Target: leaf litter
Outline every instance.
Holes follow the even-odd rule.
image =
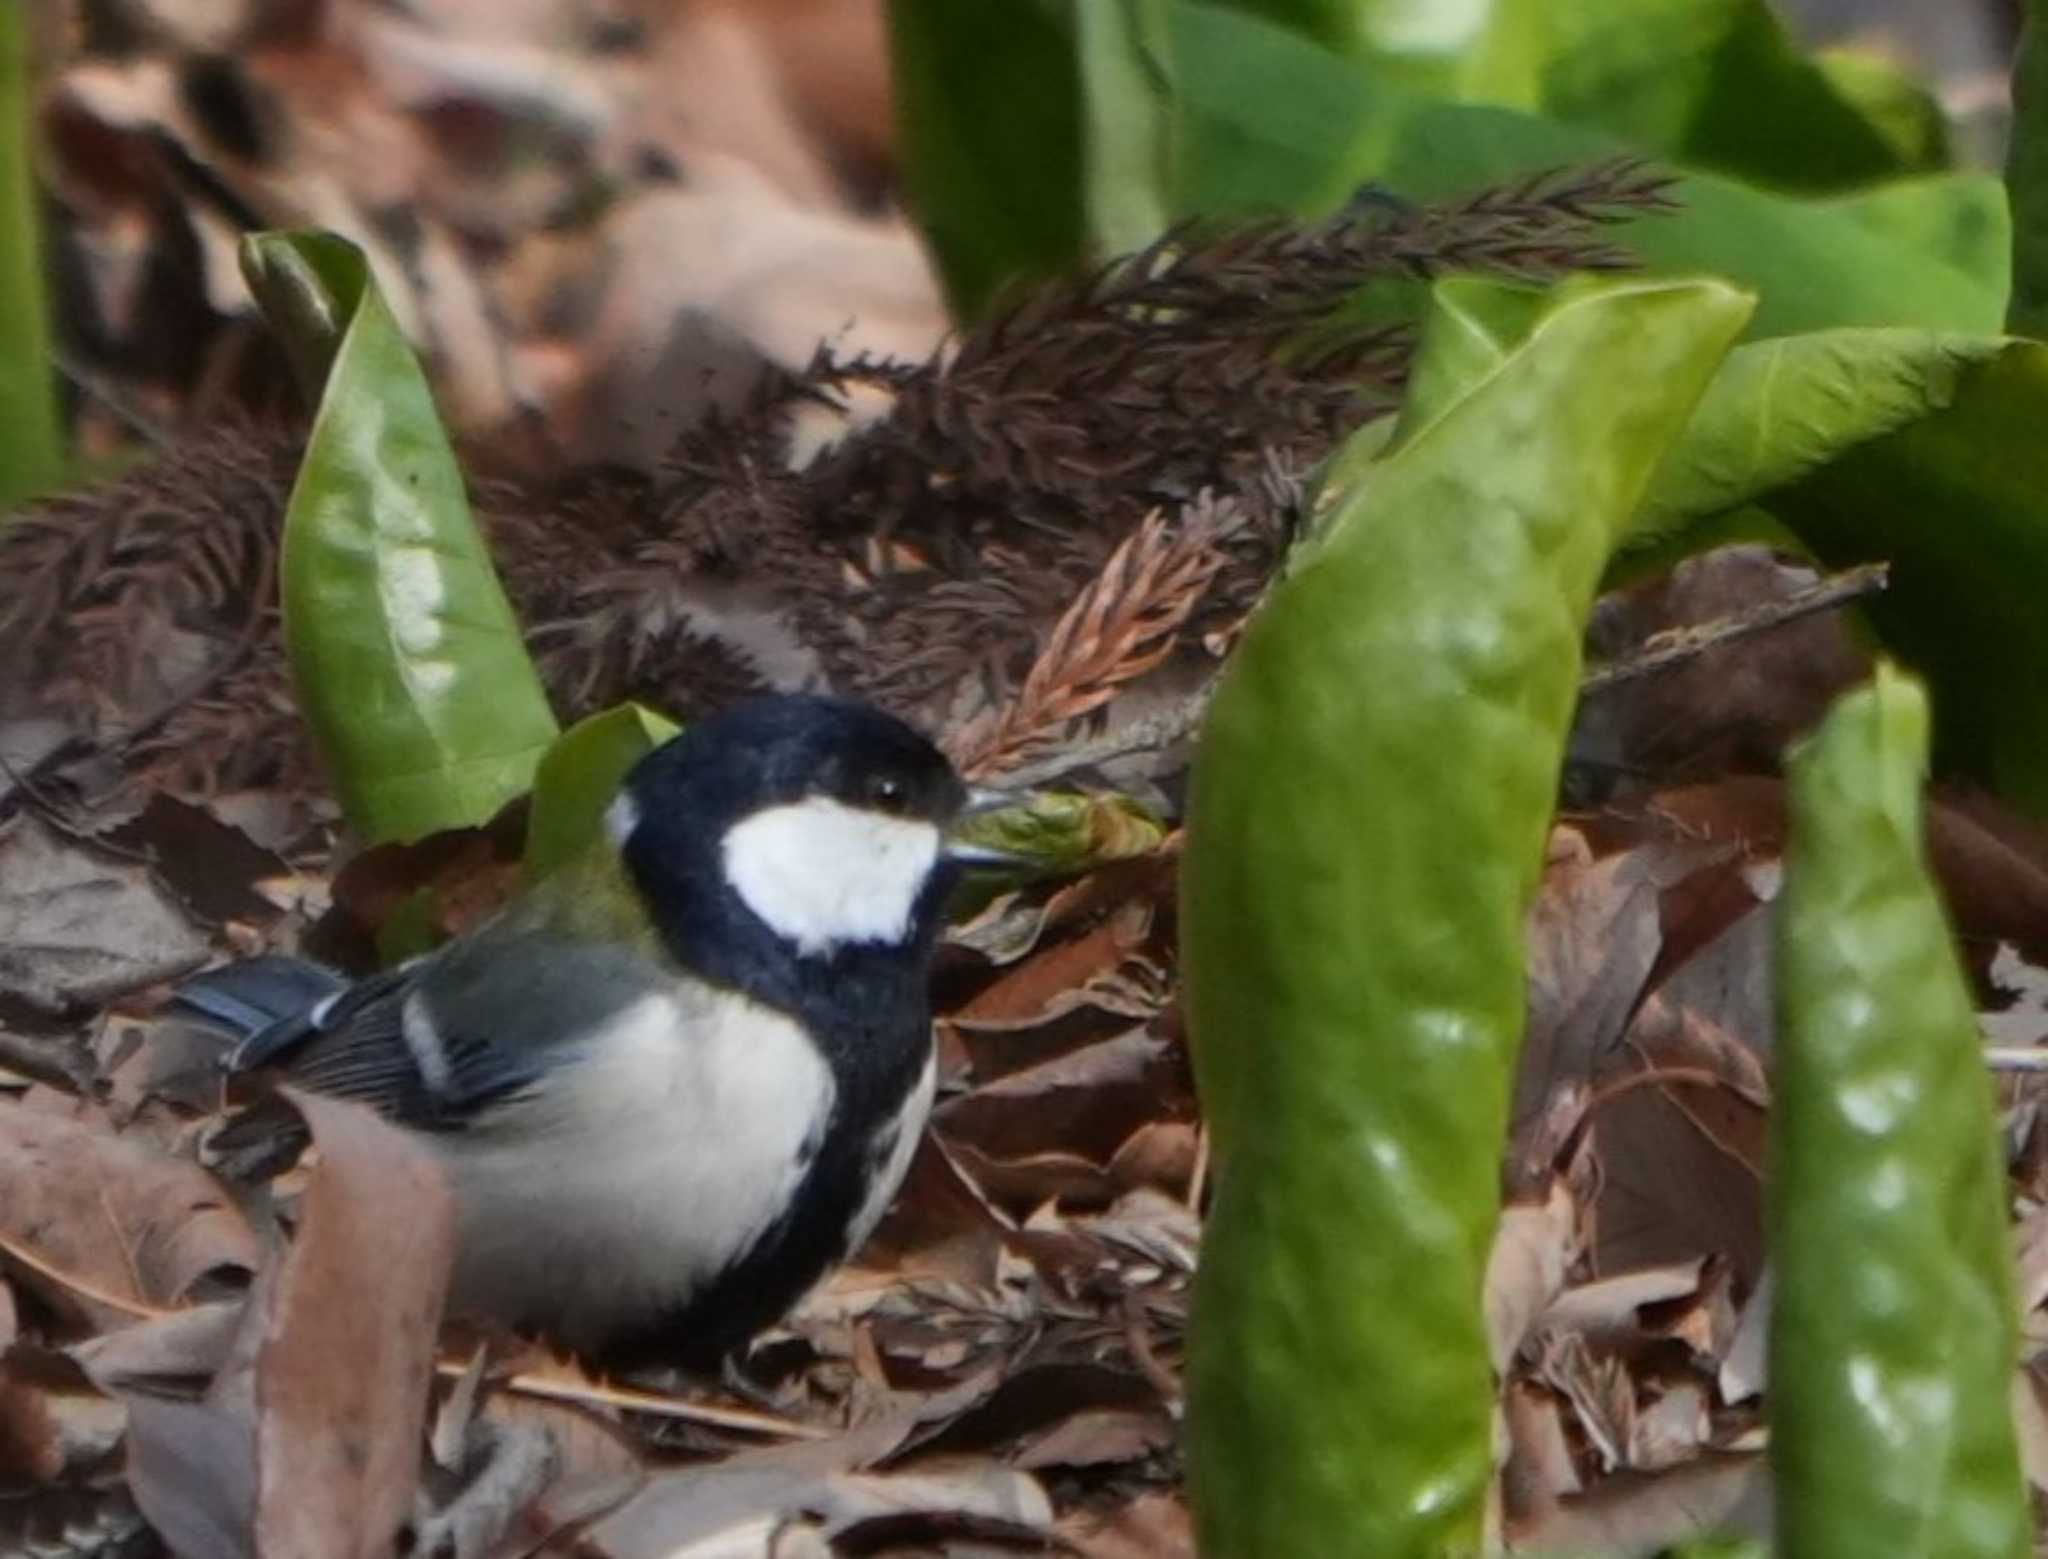
[[[541,1554],[1192,1552],[1178,1469],[1179,1367],[1207,1184],[1206,1149],[1176,1001],[1173,850],[1011,890],[952,930],[938,972],[943,1097],[903,1195],[868,1248],[752,1348],[740,1381],[597,1381],[527,1345],[436,1334],[446,1235],[402,1143],[363,1111],[302,1096],[319,1147],[311,1169],[267,1203],[236,1201],[190,1157],[212,1104],[138,1064],[156,1041],[97,1044],[98,1071],[78,1093],[24,1078],[0,1105],[0,1159],[10,1191],[0,1249],[15,1332],[0,1399],[46,1512],[80,1501],[183,1552],[383,1552],[401,1527],[481,1553],[498,1536]],[[1530,1028],[1505,1171],[1512,1189],[1487,1287],[1501,1391],[1503,1536],[1516,1551],[1564,1551],[1593,1541],[1641,1553],[1710,1524],[1753,1524],[1765,1504],[1761,1475],[1762,1128],[1769,1107],[1768,927],[1783,827],[1775,779],[1738,774],[1610,798],[1560,818],[1530,929]],[[1936,797],[1930,836],[1954,904],[2010,907],[2044,869],[2028,833],[2002,833],[1977,802]],[[152,899],[199,958],[285,943],[313,927],[255,889],[280,858],[256,848],[234,857],[248,880]],[[2039,972],[1994,933],[1978,961],[1995,1036],[2036,1044]],[[2022,1250],[2048,1207],[2048,1161],[2031,1077],[2009,1077]],[[360,917],[390,916],[432,876],[389,861],[350,896]],[[145,1037],[164,985],[153,977],[104,1001]],[[2047,1278],[2027,1284],[2031,1368],[2048,1342]],[[2048,1423],[2028,1372],[2014,1388],[2048,1467]],[[440,857],[497,870],[465,844]],[[48,832],[44,850],[96,848]]]
[[[439,3],[224,53],[217,8],[163,1],[152,49],[66,55],[43,110],[68,241],[87,240],[94,343],[82,441],[146,423],[165,443],[113,484],[31,509],[0,540],[0,1181],[0,1437],[13,1472],[0,1549],[81,1553],[385,1553],[402,1527],[460,1551],[595,1555],[1193,1553],[1176,1447],[1187,1304],[1211,1173],[1184,1040],[1174,949],[1175,835],[1141,858],[1003,892],[951,930],[936,975],[942,1097],[903,1193],[869,1246],[751,1349],[735,1380],[598,1380],[532,1346],[438,1327],[448,1231],[427,1168],[363,1111],[301,1097],[318,1153],[268,1198],[236,1197],[194,1160],[220,1089],[152,1020],[171,979],[212,959],[301,947],[360,965],[393,936],[450,935],[510,890],[521,819],[347,860],[291,705],[273,601],[274,531],[300,438],[229,261],[237,202],[269,224],[317,218],[366,243],[467,442],[482,521],[565,714],[638,696],[686,715],[762,685],[821,678],[923,718],[978,770],[1073,766],[1175,795],[1201,693],[1295,530],[1306,471],[1337,431],[1396,405],[1409,343],[1399,332],[1276,363],[1271,342],[1365,277],[1456,267],[1531,277],[1624,262],[1600,227],[1667,201],[1653,171],[1611,166],[1376,220],[1184,240],[1127,269],[1044,290],[943,350],[937,294],[900,217],[864,213],[846,171],[887,162],[886,101],[859,70],[807,128],[778,101],[807,33],[711,4],[631,44],[522,51],[547,10]],[[1514,1551],[1645,1553],[1708,1528],[1765,1529],[1761,1140],[1769,1108],[1769,927],[1785,823],[1774,754],[1864,662],[1828,606],[1875,586],[1733,547],[1603,601],[1588,638],[1596,669],[1529,938],[1529,1022],[1486,1308],[1499,1379],[1501,1536]],[[2048,844],[1983,795],[1937,793],[1928,838],[1998,1050],[2023,1059],[2048,1035]],[[2028,1342],[2014,1395],[2030,1479],[2048,1494],[2048,1147],[2039,1076],[2001,1071]],[[668,123],[634,82],[685,68],[707,89],[692,124]],[[758,285],[717,266],[713,239],[747,234],[777,259]],[[170,302],[146,290],[169,249],[203,256]],[[601,184],[626,192],[585,222],[561,216]],[[154,340],[178,320],[187,373]]]

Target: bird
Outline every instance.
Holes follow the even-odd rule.
[[[956,824],[1013,798],[966,785],[936,745],[906,723],[864,704],[812,694],[758,697],[686,728],[628,769],[595,843],[489,918],[431,953],[357,981],[306,960],[271,954],[200,973],[175,991],[172,1008],[228,1042],[229,1072],[268,1071],[307,1089],[367,1103],[423,1143],[439,1162],[454,1193],[457,1239],[448,1310],[543,1336],[602,1366],[719,1369],[867,1239],[901,1185],[932,1106],[936,1073],[927,974],[947,895],[965,867],[1000,857],[953,836]]]

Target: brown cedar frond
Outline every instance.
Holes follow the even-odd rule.
[[[913,364],[820,358],[804,376],[771,378],[750,401],[687,432],[657,474],[589,467],[547,484],[480,483],[475,507],[550,691],[567,717],[633,695],[687,714],[716,705],[760,680],[743,651],[692,628],[688,603],[709,595],[775,607],[830,684],[942,730],[992,708],[977,728],[995,761],[1096,707],[1174,637],[1227,637],[1269,581],[1299,522],[1299,483],[1272,474],[1312,470],[1341,438],[1397,406],[1412,356],[1412,328],[1399,320],[1360,323],[1341,307],[1368,281],[1468,271],[1533,279],[1630,263],[1605,237],[1609,223],[1670,207],[1671,180],[1636,162],[1520,179],[1457,201],[1421,206],[1369,193],[1320,223],[1273,218],[1171,233],[1136,256],[1019,294],[943,353]],[[184,791],[311,783],[312,756],[292,705],[273,594],[266,589],[299,435],[268,427],[229,429],[173,446],[99,490],[49,499],[0,528],[0,721],[57,714],[80,742]],[[1077,594],[1104,604],[1112,562],[1128,591],[1171,515],[1204,490],[1232,495],[1236,522],[1214,536],[1183,613],[1121,662],[1108,649],[1131,623],[1075,616]],[[791,414],[801,401],[890,394],[892,408],[797,470],[786,457]]]
[[[1574,173],[1536,175],[1457,201],[1420,207],[1370,193],[1319,224],[1274,217],[1223,227],[1186,227],[1099,271],[1017,293],[944,356],[913,367],[820,361],[810,379],[826,394],[856,382],[894,391],[891,413],[805,471],[796,495],[813,557],[838,559],[856,583],[819,596],[807,574],[786,597],[835,685],[942,728],[978,707],[976,684],[998,701],[1026,675],[1033,642],[1145,514],[1207,488],[1240,496],[1246,516],[1194,629],[1222,629],[1255,600],[1292,535],[1292,515],[1258,491],[1269,460],[1310,468],[1343,436],[1397,406],[1413,351],[1413,329],[1400,319],[1348,323],[1341,307],[1366,281],[1468,271],[1533,279],[1629,263],[1602,235],[1608,223],[1668,207],[1671,180],[1636,162],[1618,162]],[[877,536],[908,548],[920,565],[897,575],[861,566]]]
[[[1103,706],[1125,685],[1159,666],[1173,650],[1179,632],[1223,564],[1211,527],[1195,524],[1170,533],[1161,511],[1154,509],[1121,544],[1063,614],[1013,700],[960,728],[949,745],[957,764],[968,777],[980,777],[1016,765],[1053,740],[1070,723]]]

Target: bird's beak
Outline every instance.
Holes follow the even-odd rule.
[[[948,837],[944,843],[943,854],[948,861],[965,866],[1010,867],[1028,864],[1025,857],[984,843]],[[954,819],[954,826],[1024,802],[1029,798],[1025,793],[982,786],[970,786],[965,804]]]
[[[964,819],[987,814],[1021,802],[1028,798],[1022,794],[990,786],[969,786],[967,793],[967,800],[958,817]]]

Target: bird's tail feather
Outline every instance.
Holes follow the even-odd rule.
[[[313,1030],[319,1015],[350,984],[346,978],[317,964],[281,955],[267,955],[206,971],[183,982],[170,998],[169,1009],[196,1029],[219,1038],[224,1048],[214,1063],[228,1073],[263,1063]],[[293,1163],[310,1140],[304,1123],[290,1106],[273,1097],[249,1104],[207,1134],[201,1159],[230,1180],[252,1183],[269,1178]]]
[[[180,984],[169,1004],[174,1011],[224,1033],[235,1041],[238,1052],[247,1050],[252,1041],[283,1026],[295,1027],[312,1009],[348,988],[346,978],[315,963],[282,955],[265,955],[203,972]]]

